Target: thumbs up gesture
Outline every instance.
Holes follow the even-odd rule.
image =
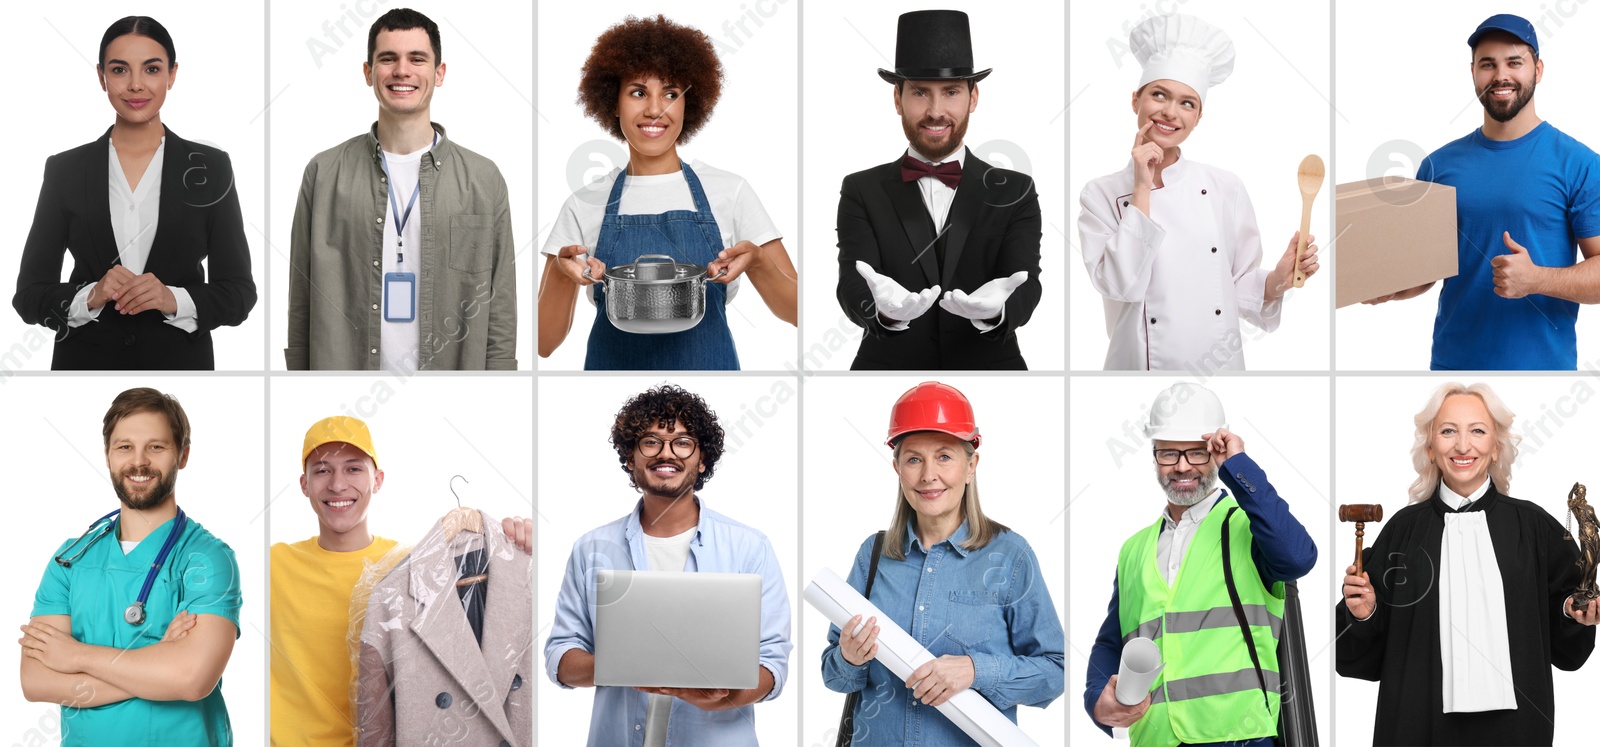
[[[1503,232],[1503,242],[1510,253],[1493,257],[1491,261],[1493,269],[1493,280],[1495,293],[1503,298],[1514,299],[1540,293],[1538,286],[1542,280],[1546,269],[1534,264],[1526,248],[1514,241],[1508,232]]]

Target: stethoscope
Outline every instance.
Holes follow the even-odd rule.
[[[127,623],[140,626],[146,621],[145,605],[156,577],[177,540],[186,527],[187,519],[182,509],[178,507],[174,526],[158,553],[146,577],[136,600],[125,609],[124,618]],[[85,532],[59,555],[54,558],[55,562],[68,569],[83,555],[92,544],[110,531],[120,513],[119,508],[95,520]],[[84,543],[77,553],[68,558],[63,556],[80,543]]]

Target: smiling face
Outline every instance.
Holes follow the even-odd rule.
[[[105,58],[97,69],[100,83],[119,119],[131,123],[141,124],[159,121],[159,113],[167,94],[175,79],[176,65],[169,64],[167,52],[160,43],[146,36],[127,34],[114,39],[106,49]]]
[[[1488,116],[1499,122],[1507,122],[1515,118],[1532,100],[1537,84],[1542,77],[1543,61],[1535,61],[1533,51],[1528,46],[1509,34],[1495,33],[1483,37],[1474,49],[1472,65],[1475,91]]]
[[[1156,463],[1158,482],[1167,496],[1169,503],[1179,506],[1192,506],[1210,494],[1216,483],[1216,462],[1214,458],[1201,465],[1191,464],[1186,455],[1180,454],[1177,464],[1167,465]],[[1207,449],[1205,441],[1177,441],[1155,440],[1152,447],[1156,450],[1176,450],[1182,452]]]
[[[969,455],[964,441],[948,434],[930,431],[907,434],[897,444],[897,458],[894,466],[899,478],[902,496],[922,520],[961,516],[966,488],[973,480],[979,457],[975,452]]]
[[[691,494],[698,477],[705,469],[697,442],[693,452],[686,457],[679,454],[683,449],[674,445],[674,441],[686,438],[692,441],[693,437],[680,421],[675,421],[670,429],[663,427],[659,421],[642,435],[633,450],[630,464],[635,484],[647,498],[674,500]],[[646,456],[646,445],[652,441],[660,441],[660,452]]]
[[[1175,80],[1162,79],[1151,82],[1133,94],[1132,101],[1133,110],[1136,116],[1136,127],[1142,129],[1148,124],[1153,124],[1147,132],[1149,139],[1164,148],[1176,148],[1187,139],[1201,118],[1201,101],[1196,91],[1191,87]]]
[[[344,535],[353,531],[364,530],[372,496],[381,489],[385,473],[376,469],[372,458],[357,447],[340,441],[317,446],[307,457],[305,471],[300,480],[303,494],[307,496],[316,515],[323,534]]]
[[[1428,447],[1428,456],[1440,471],[1445,485],[1457,495],[1468,496],[1480,487],[1488,476],[1490,467],[1497,458],[1497,427],[1483,400],[1473,394],[1455,394],[1446,398],[1434,419]]]
[[[682,132],[685,105],[682,99],[687,93],[676,84],[664,81],[656,75],[640,75],[622,80],[617,106],[618,122],[632,153],[645,159],[654,159],[675,153],[675,146]]]
[[[904,133],[911,146],[916,152],[933,161],[941,161],[963,144],[970,116],[978,104],[978,88],[964,80],[949,81],[904,81],[895,88],[894,95],[896,112],[901,116]]]
[[[113,427],[107,448],[106,459],[114,489],[123,506],[131,510],[147,510],[161,505],[172,497],[178,471],[186,465],[188,449],[179,449],[174,440],[171,425],[164,414],[152,412],[136,412],[121,418]]]
[[[426,30],[418,27],[404,30],[383,30],[378,33],[372,59],[363,65],[363,73],[368,85],[373,88],[382,112],[403,116],[412,115],[427,116],[435,88],[443,83],[447,66],[435,59],[431,41]]]

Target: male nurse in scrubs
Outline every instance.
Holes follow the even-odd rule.
[[[46,565],[28,625],[22,627],[21,685],[28,701],[60,703],[63,746],[119,744],[233,745],[220,679],[237,638],[241,599],[234,551],[179,509],[174,482],[189,457],[189,421],[177,400],[153,389],[136,387],[117,396],[104,418],[103,439],[110,476],[121,510],[98,521],[83,535],[66,541]]]

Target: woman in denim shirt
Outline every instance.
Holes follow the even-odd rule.
[[[842,635],[839,626],[831,626],[821,665],[825,684],[835,692],[862,693],[854,712],[853,745],[858,746],[976,744],[934,708],[971,687],[1015,722],[1017,704],[1045,707],[1064,691],[1064,633],[1033,550],[1021,536],[984,515],[979,503],[976,475],[980,438],[969,401],[952,386],[931,382],[915,386],[898,400],[891,415],[888,443],[899,479],[895,514],[886,532],[870,598],[891,620],[868,619],[858,636]],[[878,633],[886,622],[899,626],[936,657],[902,681],[876,660]],[[858,591],[866,589],[875,537],[865,539],[846,580]],[[857,616],[845,624],[852,631],[862,622]]]

